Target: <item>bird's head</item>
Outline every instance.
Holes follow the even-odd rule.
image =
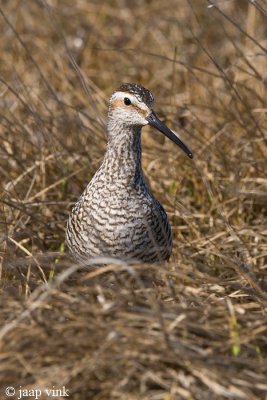
[[[193,155],[191,151],[174,132],[173,132],[159,119],[154,111],[154,98],[152,94],[149,90],[138,84],[125,83],[120,86],[112,95],[110,99],[108,116],[111,129],[108,131],[112,132],[112,126],[115,134],[116,130],[116,127],[124,128],[135,127],[141,128],[146,125],[151,125],[161,132],[184,150],[185,153],[192,159]]]

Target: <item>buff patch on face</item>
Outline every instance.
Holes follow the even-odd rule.
[[[154,97],[150,91],[141,85],[138,84],[126,83],[120,86],[116,91],[117,92],[122,92],[129,93],[136,97],[138,101],[146,104],[148,108],[153,108],[154,102]]]
[[[110,99],[110,103],[109,107],[111,111],[117,108],[122,108],[126,110],[135,109],[138,113],[143,115],[145,118],[151,111],[151,107],[148,106],[145,102],[135,95],[133,93],[121,91],[115,91],[112,95]],[[124,101],[127,100],[127,103]]]

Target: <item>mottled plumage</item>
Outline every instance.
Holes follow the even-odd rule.
[[[153,106],[154,102],[154,97],[152,93],[147,89],[142,86],[137,84],[125,83],[120,86],[117,91],[133,94],[139,101],[144,103],[149,107]]]
[[[159,120],[153,110],[154,98],[150,91],[138,84],[123,84],[112,94],[109,105],[107,130],[108,136],[107,149],[102,164],[72,210],[68,221],[66,236],[67,243],[72,253],[77,260],[83,261],[96,256],[105,256],[118,258],[124,260],[136,260],[144,262],[154,262],[168,259],[172,249],[172,239],[171,230],[166,213],[161,205],[152,194],[144,179],[141,163],[141,128],[147,124],[151,124],[162,132],[182,148],[192,159],[192,153],[180,139]]]

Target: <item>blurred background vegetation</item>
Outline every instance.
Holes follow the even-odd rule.
[[[2,0],[0,10],[0,136],[0,165],[1,187],[0,210],[1,342],[0,392],[3,399],[5,387],[42,388],[66,386],[72,399],[163,399],[267,399],[267,353],[266,210],[267,46],[267,2],[247,0],[169,0],[165,3],[158,0],[75,1],[59,0]],[[155,109],[166,123],[183,138],[192,149],[196,158],[192,161],[159,134],[146,128],[143,133],[143,166],[154,193],[167,210],[173,228],[174,248],[171,262],[156,266],[136,265],[130,266],[116,265],[78,271],[67,256],[64,241],[66,220],[71,207],[97,169],[105,152],[106,140],[105,127],[109,95],[123,82],[137,82],[150,89],[156,98]]]

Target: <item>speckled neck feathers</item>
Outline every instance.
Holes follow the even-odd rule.
[[[111,96],[109,105],[107,131],[108,137],[107,150],[101,165],[73,208],[67,224],[66,240],[69,248],[76,259],[85,262],[92,257],[114,257],[123,260],[135,260],[143,262],[154,262],[168,259],[171,253],[172,245],[171,231],[165,211],[158,201],[154,198],[144,180],[141,163],[141,128],[148,124],[148,117],[153,109],[153,97],[151,93],[140,85],[132,84],[124,84]]]
[[[103,173],[108,181],[112,181],[114,185],[117,181],[117,185],[133,185],[136,187],[144,184],[141,162],[141,127],[127,127],[116,126],[116,131],[114,126],[113,129],[113,134],[109,136],[107,149],[101,168],[101,173]]]

